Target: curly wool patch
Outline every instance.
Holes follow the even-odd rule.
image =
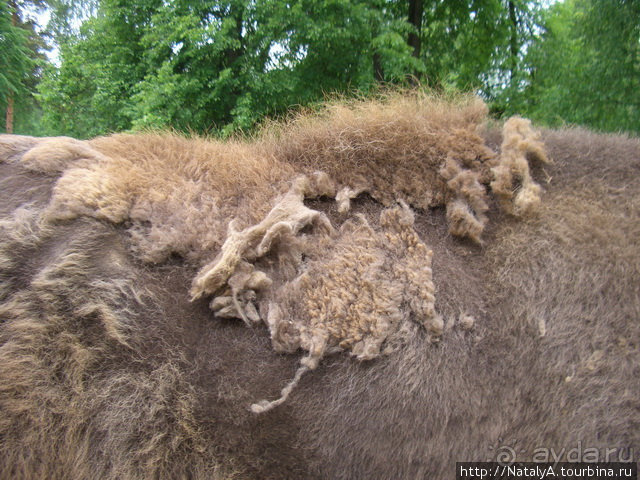
[[[440,171],[441,176],[447,181],[448,193],[446,203],[446,210],[450,233],[457,236],[469,238],[480,244],[480,238],[488,220],[485,213],[488,209],[486,191],[484,186],[480,184],[479,175],[474,171],[461,167],[459,163],[452,158],[448,158]]]
[[[302,177],[287,195],[260,224],[231,236],[233,240],[225,244],[216,262],[204,268],[195,279],[192,293],[198,295],[205,291],[219,290],[227,279],[229,288],[212,300],[211,307],[219,316],[242,317],[247,323],[264,321],[269,329],[274,350],[284,353],[292,353],[300,349],[308,353],[292,381],[282,390],[280,398],[272,402],[262,401],[252,406],[252,412],[261,413],[283,403],[305,372],[316,368],[325,354],[346,350],[359,360],[369,360],[394,351],[394,337],[400,336],[410,318],[426,328],[435,340],[442,334],[442,319],[435,314],[431,263],[432,253],[413,230],[414,216],[407,204],[381,212],[378,229],[370,226],[363,217],[346,221],[337,233],[331,228],[323,228],[319,233],[297,236],[298,231],[312,220],[314,211],[302,205],[300,185],[308,184],[306,177]],[[264,264],[265,272],[256,268],[260,258],[271,254],[271,261]],[[274,221],[274,212],[279,212],[278,221]]]
[[[341,350],[348,351],[359,360],[370,360],[384,353],[390,353],[393,348],[383,348],[384,342],[413,314],[416,321],[437,336],[441,333],[435,322],[434,295],[431,267],[432,252],[418,237],[413,228],[413,214],[406,205],[385,210],[380,214],[380,226],[374,229],[362,217],[344,223],[335,239],[301,247],[307,260],[296,277],[276,288],[268,299],[267,321],[276,351],[293,352],[300,348],[310,353],[304,363],[313,367],[326,352]]]

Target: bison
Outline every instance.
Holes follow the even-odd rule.
[[[457,461],[639,460],[640,447],[640,141],[627,136],[597,134],[581,129],[535,131],[527,120],[513,117],[502,128],[487,120],[487,106],[470,96],[449,100],[407,93],[327,106],[263,128],[255,138],[219,141],[167,133],[120,134],[83,141],[66,138],[0,136],[0,478],[96,479],[149,478],[268,479],[453,478]]]

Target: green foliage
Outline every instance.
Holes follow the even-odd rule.
[[[326,93],[368,89],[373,85],[372,62],[373,51],[378,50],[390,79],[400,79],[407,70],[417,67],[403,36],[407,24],[386,16],[368,2],[341,0],[298,0],[291,2],[276,0],[232,0],[224,2],[200,2],[197,9],[190,8],[192,2],[178,1],[160,7],[152,19],[153,27],[142,36],[149,65],[160,63],[159,68],[150,72],[139,86],[136,101],[134,126],[138,127],[171,125],[176,128],[201,130],[222,129],[227,133],[237,129],[248,129],[266,115],[278,115],[294,104],[307,104],[322,98]]]
[[[135,2],[120,0],[49,0],[54,15],[50,28],[60,44],[60,66],[47,65],[38,89],[43,115],[39,132],[87,137],[123,130],[172,127],[177,129],[226,135],[251,129],[266,116],[280,116],[293,106],[313,104],[329,94],[366,94],[390,84],[403,86],[420,84],[440,90],[473,90],[486,97],[497,115],[520,113],[552,125],[569,122],[586,124],[599,129],[639,131],[639,0],[567,0],[545,9],[538,0],[422,0],[422,24],[408,22],[410,0],[142,0]],[[419,49],[409,39],[418,37]]]
[[[23,83],[32,65],[32,61],[30,57],[30,51],[28,47],[28,32],[22,28],[12,25],[12,17],[13,13],[6,2],[0,2],[0,102],[6,104],[7,97],[10,93],[15,94],[23,90]]]
[[[569,123],[585,125],[599,130],[640,132],[640,0],[567,0],[553,6],[546,14],[544,30],[534,41],[527,55],[528,71],[522,78],[522,83],[501,100],[507,113],[517,111],[553,126]]]
[[[43,107],[43,127],[46,133],[72,135],[83,138],[131,128],[132,97],[136,86],[144,77],[146,70],[143,60],[144,49],[141,43],[142,29],[148,22],[151,10],[158,2],[136,2],[135,7],[122,0],[109,0],[103,2],[97,17],[90,19],[83,24],[77,37],[71,36],[60,45],[61,67],[50,66],[45,72],[40,87],[39,99]]]
[[[489,70],[492,60],[508,42],[508,28],[504,6],[500,0],[474,1],[453,0],[446,2],[433,2],[426,12],[424,41],[428,46],[425,61],[427,68],[426,78],[431,86],[446,83],[461,89],[476,89],[482,87],[480,75]]]
[[[35,87],[38,63],[41,58],[38,51],[41,46],[34,32],[34,24],[28,21],[24,22],[20,17],[17,4],[13,3],[4,2],[0,4],[0,109],[3,114],[0,121],[1,126],[6,129],[4,113],[11,97],[13,104],[15,122],[13,131],[17,133],[30,131],[34,129],[33,115],[29,115],[36,108],[31,93]]]

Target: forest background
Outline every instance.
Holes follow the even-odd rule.
[[[374,95],[389,88],[419,88],[442,93],[473,92],[485,98],[495,119],[519,113],[546,126],[581,125],[600,131],[640,133],[640,0],[216,0],[0,0],[0,14],[0,131],[37,135],[67,135],[82,139],[115,132],[159,128],[219,136],[250,132],[267,118],[279,118],[292,109],[313,106],[334,95],[346,97]]]

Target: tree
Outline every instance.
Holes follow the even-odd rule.
[[[86,137],[119,130],[169,126],[183,131],[218,132],[225,134],[250,129],[266,116],[279,116],[295,105],[311,105],[331,93],[360,94],[376,90],[380,84],[413,84],[413,79],[434,88],[476,89],[491,93],[494,79],[511,81],[519,71],[522,46],[526,45],[529,3],[523,0],[288,0],[144,0],[134,3],[121,0],[100,0],[96,16],[87,20],[75,34],[66,22],[57,19],[62,65],[49,67],[39,89],[44,112],[44,123],[49,132]],[[78,0],[58,0],[64,4]]]
[[[521,113],[553,126],[569,123],[579,124],[606,131],[624,130],[632,132],[640,132],[640,0],[567,0],[553,6],[545,15],[544,28],[535,38],[526,55],[527,70],[518,88],[509,92],[509,96],[500,100],[506,113]]]
[[[291,105],[308,104],[323,98],[329,92],[368,91],[379,80],[395,81],[415,69],[416,63],[404,38],[409,29],[405,18],[397,20],[383,2],[339,0],[297,0],[289,2],[279,0],[199,2],[197,9],[192,7],[192,2],[182,0],[163,5],[153,17],[154,28],[143,37],[150,63],[160,62],[160,68],[147,76],[136,94],[135,126],[172,126],[183,129],[209,130],[222,127],[225,132],[250,128],[264,116],[284,113]]]
[[[19,15],[18,4],[14,1],[0,3],[0,102],[4,107],[6,113],[5,118],[5,131],[13,134],[16,96],[27,93],[25,83],[32,69],[34,63],[32,51],[29,47],[29,31],[23,27]]]
[[[49,66],[39,87],[39,98],[43,107],[43,125],[48,134],[63,134],[86,138],[110,132],[128,130],[132,125],[132,98],[136,86],[145,77],[148,67],[144,62],[145,51],[141,41],[144,31],[150,24],[152,13],[161,0],[138,1],[134,4],[121,0],[106,0],[101,3],[96,16],[85,21],[77,34],[65,36],[60,46],[61,67]]]

